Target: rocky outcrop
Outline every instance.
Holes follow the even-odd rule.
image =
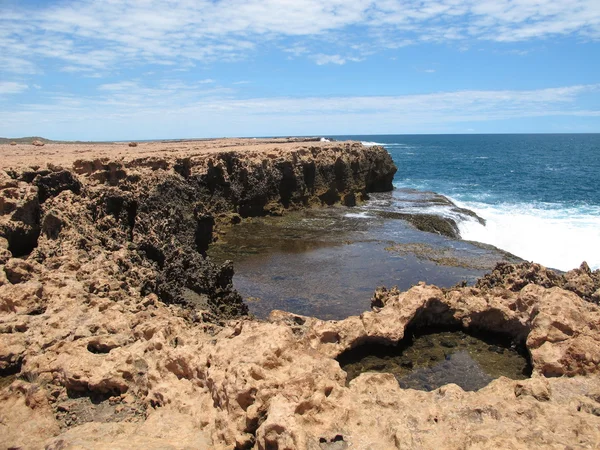
[[[600,308],[567,290],[530,283],[515,292],[509,283],[488,288],[456,288],[445,291],[422,283],[405,292],[379,289],[374,296],[374,311],[340,321],[326,321],[274,311],[268,322],[239,320],[222,327],[206,324],[177,307],[160,303],[154,295],[116,299],[86,292],[87,285],[34,264],[31,268],[14,266],[11,272],[21,292],[41,284],[44,288],[38,303],[45,307],[43,314],[24,314],[29,306],[23,301],[15,302],[13,315],[3,315],[3,361],[10,361],[10,355],[25,355],[18,364],[22,380],[14,382],[4,391],[0,409],[9,443],[29,448],[83,446],[89,448],[117,448],[127,442],[159,448],[274,448],[297,449],[324,448],[464,448],[465,444],[495,448],[544,448],[569,445],[573,448],[593,448],[600,438],[600,382],[597,375],[600,368]],[[375,342],[398,343],[409,328],[457,324],[466,329],[500,332],[525,345],[531,356],[533,376],[526,380],[497,379],[479,391],[467,393],[452,383],[430,392],[402,389],[391,374],[364,373],[346,385],[346,375],[335,359],[350,348]],[[23,436],[17,420],[25,420],[31,428],[30,434]],[[546,269],[529,266],[542,281]]]
[[[189,148],[156,156],[130,155],[129,159],[75,159],[72,170],[50,164],[44,170],[38,166],[10,169],[2,175],[2,183],[0,235],[7,241],[1,257],[5,261],[12,256],[28,256],[43,264],[51,257],[65,257],[70,251],[79,252],[79,260],[88,256],[80,253],[123,252],[127,255],[117,282],[111,280],[102,290],[130,292],[131,288],[141,295],[156,293],[162,301],[172,304],[195,305],[215,319],[238,316],[247,312],[246,307],[231,285],[233,269],[230,263],[218,268],[204,257],[205,251],[220,229],[243,217],[271,214],[282,214],[285,209],[342,202],[349,206],[366,197],[368,192],[390,189],[395,168],[388,154],[381,148],[364,148],[357,143],[325,144],[291,142],[254,151],[250,149],[217,151],[193,151]]]
[[[477,288],[489,289],[499,286],[503,286],[512,291],[517,292],[527,285],[533,283],[547,288],[558,287],[573,292],[583,299],[600,305],[600,270],[592,272],[586,262],[583,262],[580,267],[563,274],[556,273],[555,271],[549,270],[538,264],[525,263],[516,265],[506,264],[498,264],[492,272],[481,279],[477,283]]]
[[[265,323],[244,317],[243,304],[231,288],[232,266],[217,267],[201,255],[215,231],[242,217],[258,214],[280,214],[284,209],[361,198],[367,191],[388,188],[394,171],[380,149],[366,150],[355,144],[293,144],[293,148],[222,151],[180,151],[158,156],[79,159],[72,171],[64,161],[50,169],[18,168],[2,176],[3,203],[0,278],[0,433],[4,447],[25,449],[102,448],[328,449],[353,448],[595,448],[600,440],[600,308],[593,302],[599,276],[584,267],[560,276],[535,264],[503,265],[476,286],[442,290],[422,283],[403,293],[393,289],[376,291],[372,311],[340,321],[326,321],[274,311]],[[528,350],[533,368],[532,378],[525,380],[496,379],[480,391],[466,392],[452,383],[430,392],[402,389],[391,374],[363,373],[349,383],[336,358],[349,349],[375,342],[393,345],[403,339],[408,329],[433,325],[503,333]],[[33,247],[16,259],[13,229],[32,237],[37,232]],[[145,142],[135,149],[147,152]]]

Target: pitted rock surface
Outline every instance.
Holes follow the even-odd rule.
[[[71,147],[48,144],[42,148],[53,162],[47,168],[32,167],[31,145],[6,146],[0,181],[1,198],[0,236],[0,432],[3,447],[28,449],[203,448],[229,449],[412,448],[597,448],[600,444],[600,308],[593,302],[599,273],[581,269],[562,275],[564,284],[539,265],[502,266],[500,274],[476,287],[444,290],[423,283],[403,293],[393,289],[376,291],[373,311],[339,321],[326,321],[274,311],[267,322],[244,317],[244,304],[231,286],[232,266],[215,267],[202,253],[221,228],[252,214],[282,214],[288,208],[358,200],[372,190],[389,189],[395,169],[384,149],[341,143],[205,141],[198,143],[84,145]],[[346,385],[346,375],[335,359],[343,351],[372,339],[393,343],[403,338],[406,328],[417,323],[423,326],[448,323],[506,333],[525,344],[532,356],[533,376],[527,380],[496,379],[479,391],[466,392],[451,383],[430,392],[402,389],[392,374],[362,374]],[[48,184],[43,202],[34,180],[59,180]],[[503,278],[503,273],[528,273],[523,282]],[[60,174],[67,170],[77,183]]]

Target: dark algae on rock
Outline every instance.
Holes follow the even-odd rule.
[[[193,306],[206,311],[205,318],[229,318],[247,314],[247,307],[232,286],[233,267],[231,263],[214,264],[206,255],[206,251],[220,231],[246,217],[283,214],[284,210],[339,203],[353,205],[373,192],[390,190],[396,169],[388,153],[382,147],[367,148],[358,143],[333,143],[325,145],[312,142],[274,141],[269,149],[252,150],[253,141],[240,141],[235,149],[227,149],[227,144],[218,143],[215,150],[200,152],[188,151],[171,156],[168,152],[124,158],[76,159],[70,170],[56,165],[14,168],[2,173],[0,238],[7,244],[0,256],[5,260],[32,254],[40,264],[47,258],[61,253],[68,243],[89,252],[96,246],[115,252],[126,252],[131,263],[121,268],[121,286],[104,286],[107,291],[135,289],[143,295],[153,292],[165,303]],[[36,252],[41,232],[51,243]]]

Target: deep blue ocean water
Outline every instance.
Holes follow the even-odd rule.
[[[461,206],[474,210],[488,222],[485,227],[473,220],[463,220],[459,225],[462,238],[488,243],[530,260],[555,268],[567,270],[577,266],[585,259],[592,268],[600,268],[600,134],[517,134],[513,135],[400,135],[330,136],[337,140],[358,140],[369,145],[381,144],[389,151],[398,168],[394,183],[396,187],[432,191],[445,195]]]

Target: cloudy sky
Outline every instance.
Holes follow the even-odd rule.
[[[112,140],[236,136],[422,133],[600,132],[600,1],[596,0],[261,0],[104,0],[100,1],[0,0],[0,136],[38,135],[55,139]]]

